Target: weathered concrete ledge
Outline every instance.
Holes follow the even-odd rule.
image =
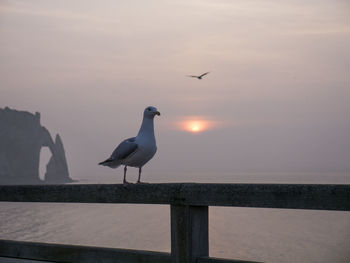
[[[151,184],[129,185],[125,187],[119,184],[84,184],[62,185],[0,185],[0,201],[27,202],[62,202],[85,203],[123,203],[156,204],[188,205],[199,206],[224,206],[278,208],[305,209],[338,210],[350,211],[350,185],[300,184],[207,184],[185,183],[170,183],[168,184]]]

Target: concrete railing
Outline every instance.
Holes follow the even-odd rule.
[[[132,263],[149,262],[156,263],[160,262],[183,263],[222,263],[245,262],[240,260],[221,259],[209,257],[208,218],[208,206],[260,207],[269,208],[304,209],[337,210],[350,211],[350,185],[270,184],[208,184],[181,183],[177,184],[154,184],[132,185],[127,186],[102,184],[96,185],[46,185],[0,186],[0,201],[23,202],[119,203],[158,204],[169,204],[171,213],[171,253],[93,247],[4,240],[0,240],[0,257],[7,257],[60,262],[119,262]]]

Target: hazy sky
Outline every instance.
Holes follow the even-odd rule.
[[[121,140],[136,135],[140,125],[143,109],[149,105],[157,106],[162,115],[155,120],[158,153],[144,170],[146,182],[153,173],[173,174],[185,172],[350,172],[350,1],[325,0],[309,1],[298,0],[282,1],[194,1],[93,1],[1,0],[0,5],[0,106],[41,113],[41,122],[54,136],[57,131],[62,137],[72,177],[103,177],[118,173],[121,181],[122,169],[114,170],[96,165],[109,155]],[[179,122],[192,119],[206,121],[211,124],[207,130],[195,133],[180,130]],[[200,74],[207,71],[211,72],[201,80],[185,77],[190,74]],[[138,173],[133,168],[130,173]]]

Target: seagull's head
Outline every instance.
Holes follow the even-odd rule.
[[[144,113],[144,117],[148,118],[153,119],[155,115],[158,115],[159,117],[160,113],[158,110],[156,110],[158,109],[152,106],[149,106],[145,108]]]

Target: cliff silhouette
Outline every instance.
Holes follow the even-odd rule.
[[[27,184],[50,183],[66,183],[74,181],[69,176],[68,168],[62,141],[58,133],[54,142],[48,130],[40,124],[40,112],[34,114],[24,111],[17,111],[7,107],[3,109],[0,108],[0,184]],[[52,155],[47,165],[44,180],[40,180],[39,173],[40,152],[42,147],[48,147]]]

